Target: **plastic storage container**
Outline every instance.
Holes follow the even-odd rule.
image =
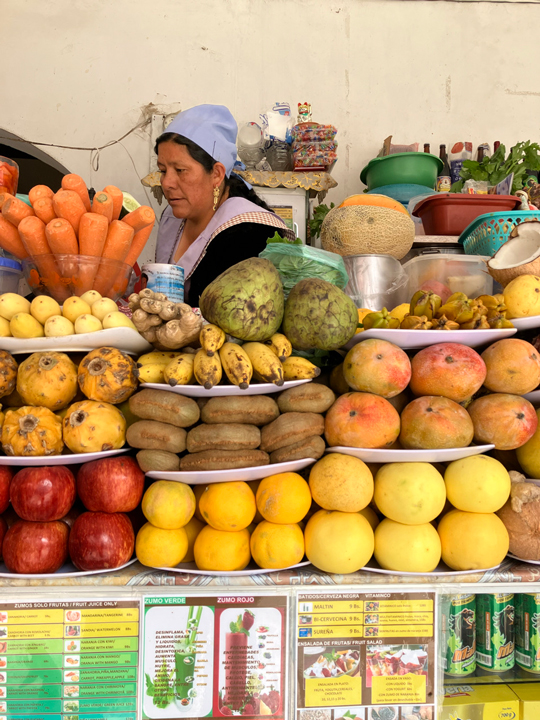
[[[18,283],[22,276],[22,265],[16,261],[4,257],[0,257],[0,293],[7,293],[5,292],[17,293],[18,289]]]
[[[485,258],[480,256],[472,256],[445,253],[434,255],[425,255],[413,258],[404,264],[403,268],[408,277],[408,299],[419,289],[431,290],[442,297],[443,302],[452,294],[456,292],[462,292],[473,298],[483,294],[492,294],[493,288],[493,279],[486,271]]]
[[[464,247],[465,253],[469,255],[481,255],[492,257],[497,251],[509,238],[512,231],[516,225],[529,220],[540,220],[540,211],[524,211],[520,210],[504,213],[490,213],[478,216],[462,233],[458,240]]]
[[[412,199],[419,196],[429,196],[435,194],[435,190],[416,184],[405,183],[383,186],[379,187],[373,190],[369,190],[366,194],[380,194],[385,195],[405,205]]]
[[[490,212],[499,212],[512,211],[520,205],[521,200],[515,196],[495,195],[479,195],[442,193],[426,198],[416,205],[412,215],[421,218],[426,235],[436,235],[457,236],[461,234],[470,223],[480,215]]]
[[[360,176],[361,181],[368,186],[368,190],[394,184],[416,184],[431,188],[435,187],[437,176],[443,165],[442,161],[436,156],[429,153],[417,152],[410,152],[406,153],[398,153],[372,159],[362,170]]]

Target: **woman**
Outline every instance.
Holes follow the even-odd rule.
[[[239,177],[232,173],[237,153],[236,145],[237,125],[229,110],[222,105],[200,105],[180,113],[171,123],[165,133],[158,137],[155,148],[161,177],[161,185],[169,206],[163,213],[159,228],[155,262],[176,264],[184,268],[185,280],[185,302],[198,307],[200,294],[208,284],[228,268],[238,262],[257,255],[265,248],[267,239],[277,232],[294,240],[294,234]]]

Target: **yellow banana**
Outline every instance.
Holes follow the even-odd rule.
[[[164,381],[168,383],[171,387],[178,385],[186,385],[192,383],[194,375],[194,354],[181,353],[164,368]]]
[[[224,331],[216,325],[208,324],[201,329],[199,336],[199,340],[202,348],[206,353],[210,357],[222,347],[225,342],[226,338]]]
[[[181,353],[175,352],[168,352],[154,351],[141,356],[137,361],[139,367],[150,364],[162,364],[167,365]]]
[[[142,383],[164,383],[164,371],[168,365],[164,364],[153,363],[151,364],[144,364],[139,369],[139,381]]]
[[[265,343],[275,354],[282,362],[292,354],[292,345],[286,336],[280,333],[276,333],[269,339]]]
[[[228,378],[231,383],[243,389],[247,389],[253,374],[253,367],[250,359],[247,353],[242,346],[231,342],[225,342],[219,351],[219,355],[223,369]]]
[[[265,344],[258,342],[249,342],[242,345],[242,347],[247,354],[252,364],[254,377],[260,382],[273,383],[279,386],[283,385],[284,380],[282,363],[273,351]]]
[[[290,380],[309,379],[319,376],[321,372],[320,368],[316,366],[308,360],[304,358],[295,356],[291,356],[283,362],[283,368],[285,380],[290,381]]]
[[[207,389],[211,389],[212,387],[220,382],[222,375],[222,365],[218,354],[209,357],[204,349],[200,348],[194,357],[194,372],[195,378],[199,384],[203,386]]]

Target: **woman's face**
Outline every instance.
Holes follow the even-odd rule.
[[[218,162],[209,174],[203,166],[191,157],[186,147],[171,141],[161,142],[158,148],[158,167],[161,173],[161,185],[165,196],[172,209],[175,217],[197,221],[212,213],[213,205],[213,190],[220,185],[224,175],[224,167]]]

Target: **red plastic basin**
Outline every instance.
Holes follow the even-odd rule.
[[[455,193],[441,193],[425,198],[415,208],[412,215],[421,218],[426,235],[460,235],[466,227],[480,215],[493,212],[504,212],[516,209],[520,206],[521,202],[518,197],[509,195],[472,195]]]

